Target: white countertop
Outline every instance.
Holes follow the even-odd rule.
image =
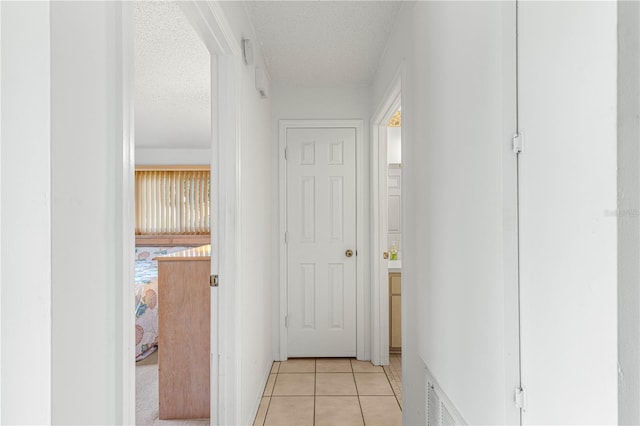
[[[402,266],[402,261],[400,260],[389,260],[388,263],[388,268],[389,272],[401,272]]]

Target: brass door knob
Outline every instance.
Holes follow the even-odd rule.
[[[349,249],[345,252],[346,257],[352,257],[353,255],[353,251]]]
[[[383,252],[383,259],[389,259],[389,253],[390,252],[387,251]]]

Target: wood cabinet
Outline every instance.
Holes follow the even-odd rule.
[[[159,379],[159,419],[177,419],[206,418],[210,417],[210,287],[209,283],[210,269],[210,246],[203,246],[156,258],[158,262],[158,308],[159,350],[158,357]]]
[[[397,272],[391,272],[389,275],[389,311],[390,315],[389,322],[389,329],[390,335],[389,339],[390,343],[390,351],[395,352],[400,352],[402,344],[401,321],[401,273]]]

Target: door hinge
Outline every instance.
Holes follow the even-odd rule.
[[[285,328],[288,328],[289,323],[288,320],[288,315],[285,315],[284,321],[285,323]]]
[[[513,135],[512,140],[512,149],[515,154],[519,154],[523,151],[524,139],[523,134],[521,133],[517,133]]]
[[[284,153],[284,159],[287,160],[287,149],[285,146]]]
[[[210,286],[213,287],[218,287],[218,275],[210,275]]]
[[[515,405],[523,411],[526,411],[526,394],[524,388],[520,387],[519,387],[515,389],[515,397],[514,399]]]
[[[285,244],[289,243],[288,242],[288,231],[285,231],[284,238]]]

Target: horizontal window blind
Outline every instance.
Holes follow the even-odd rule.
[[[137,169],[135,178],[136,190],[136,235],[184,235],[189,234],[193,235],[208,234],[210,230],[210,171],[202,168],[193,169],[179,168],[170,168],[166,169]]]

